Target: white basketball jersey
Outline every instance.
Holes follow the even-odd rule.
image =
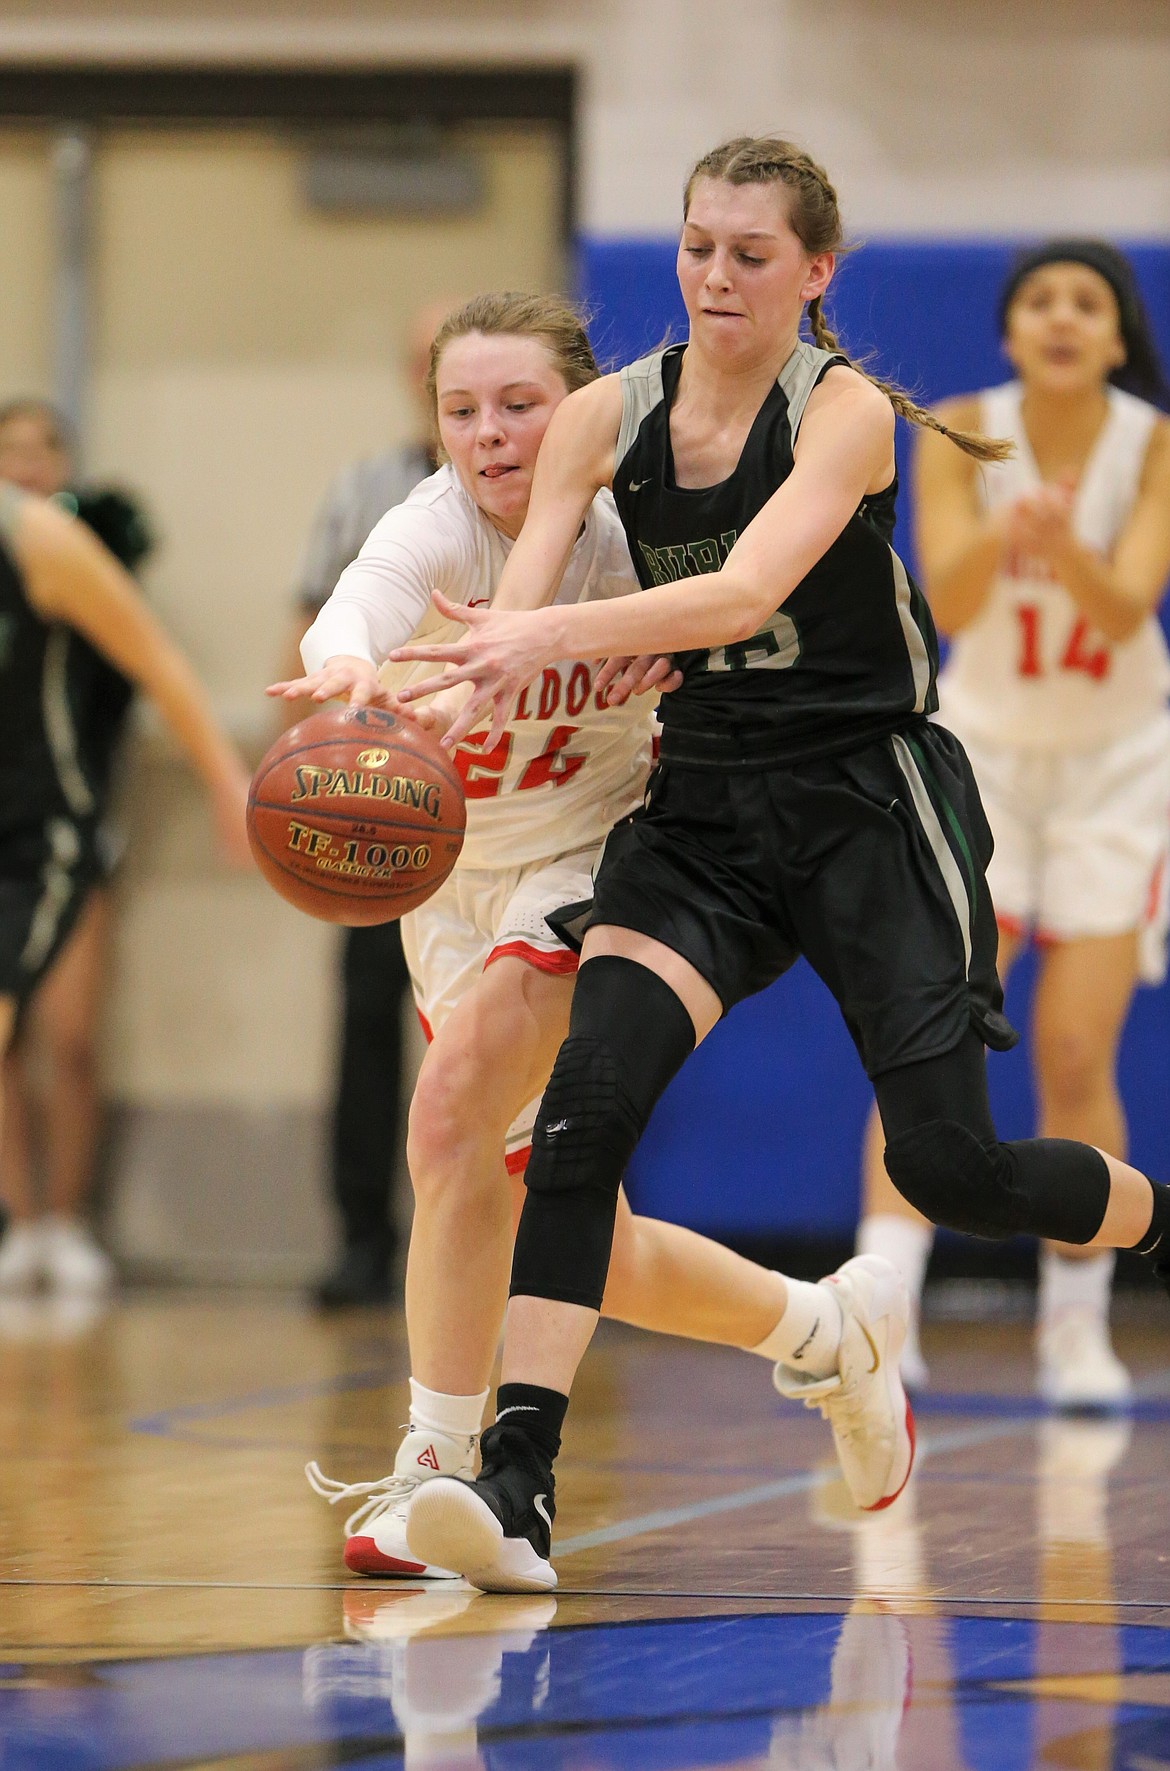
[[[939,684],[941,720],[988,742],[1051,752],[1087,750],[1119,737],[1157,715],[1170,689],[1170,656],[1157,618],[1152,614],[1127,641],[1111,641],[1093,626],[1042,559],[1007,558],[979,615],[956,635]],[[1148,446],[1159,414],[1150,405],[1118,389],[1109,388],[1107,417],[1077,486],[1071,523],[1079,541],[1109,559],[1135,503]],[[1001,507],[1042,484],[1022,421],[1020,383],[1012,383],[986,391],[981,398],[981,427],[987,435],[1011,438],[1017,450],[1011,459],[982,466],[982,497],[988,511]]]
[[[460,864],[476,868],[512,867],[600,844],[615,822],[641,802],[651,759],[654,697],[634,697],[621,709],[599,702],[595,681],[601,663],[569,660],[548,667],[519,696],[501,741],[487,749],[487,731],[470,734],[455,752],[467,799],[467,831]],[[448,465],[423,483],[377,524],[357,560],[344,573],[301,650],[310,669],[333,653],[355,653],[357,616],[373,662],[410,638],[438,642],[464,637],[465,627],[443,619],[428,600],[435,587],[453,601],[476,607],[491,602],[512,544],[486,520]],[[612,496],[605,490],[593,502],[554,601],[565,604],[632,593],[639,589]],[[428,663],[410,666],[383,665],[381,675],[395,686],[433,674],[442,667]]]

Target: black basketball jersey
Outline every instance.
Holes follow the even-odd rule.
[[[70,628],[44,621],[29,604],[10,540],[22,496],[10,487],[0,487],[0,835],[39,825],[56,816],[84,822],[98,811],[97,787],[84,752],[70,691],[70,648],[75,636]]]
[[[69,629],[66,662],[66,692],[85,773],[98,802],[104,807],[112,786],[114,771],[136,693],[136,686],[81,634]],[[55,502],[86,524],[129,572],[134,573],[153,549],[154,539],[144,514],[131,497],[115,488],[82,488],[59,495]]]
[[[661,701],[663,759],[701,765],[764,766],[855,749],[936,708],[937,639],[927,604],[891,545],[897,482],[863,502],[840,535],[759,632],[748,641],[677,655],[684,683]],[[677,487],[668,419],[686,346],[678,345],[640,360],[621,371],[623,408],[612,487],[640,582],[645,588],[719,570],[738,537],[792,471],[794,443],[808,399],[827,369],[842,358],[800,340],[757,414],[732,476],[702,490]]]

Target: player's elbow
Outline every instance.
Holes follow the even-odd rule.
[[[755,576],[725,568],[720,577],[723,592],[721,634],[724,643],[740,644],[752,639],[784,599],[787,587],[776,587],[762,582]]]

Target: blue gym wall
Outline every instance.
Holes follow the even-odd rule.
[[[629,1171],[629,1189],[638,1209],[737,1239],[845,1237],[856,1223],[860,1139],[870,1097],[866,1079],[828,993],[803,962],[768,991],[734,1010],[689,1062],[661,1103]],[[996,295],[1016,249],[1010,242],[899,241],[870,243],[844,260],[833,283],[828,316],[847,349],[927,402],[1006,379],[1009,371],[997,345]],[[579,291],[590,311],[598,357],[616,366],[654,348],[667,333],[683,339],[687,328],[674,274],[674,240],[586,239],[579,248]],[[1121,1074],[1135,1161],[1163,1176],[1170,1168],[1170,989],[1139,991],[1123,1046]],[[1027,1037],[1014,1053],[989,1057],[993,1103],[1004,1136],[1026,1135],[1033,1126]],[[1170,245],[1145,243],[1130,249],[1165,360],[1170,363]],[[1024,959],[1009,983],[1008,1010],[1022,1032],[1028,1026],[1032,965]],[[899,550],[913,562],[906,490],[900,499]],[[899,426],[900,472],[906,486],[906,426]]]

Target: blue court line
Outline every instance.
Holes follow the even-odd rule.
[[[933,1414],[983,1416],[1003,1418],[1081,1420],[1096,1421],[1113,1419],[1164,1423],[1170,1420],[1170,1397],[1135,1397],[1125,1406],[1114,1409],[1074,1411],[1058,1410],[1038,1396],[972,1392],[948,1393],[924,1392],[915,1397],[913,1403],[916,1417]]]
[[[839,1478],[836,1469],[803,1473],[678,1508],[659,1510],[564,1540],[557,1545],[559,1555],[592,1548],[802,1492]],[[916,1468],[933,1455],[985,1444],[1018,1435],[1038,1417],[1066,1418],[1035,1398],[990,1396],[982,1399],[997,1405],[998,1424],[918,1437]],[[1160,1398],[1142,1397],[1139,1391],[1160,1387],[1160,1378],[1140,1384],[1130,1408],[1116,1418],[1161,1419],[1165,1416],[1143,1412],[1170,1406]],[[961,1403],[970,1399],[962,1394],[940,1399]],[[924,1396],[925,1408],[915,1402],[916,1413],[928,1412],[929,1403]],[[1096,1415],[1088,1419],[1109,1418]]]
[[[681,1524],[742,1509],[803,1492],[840,1479],[836,1468],[805,1472],[678,1507],[657,1510],[557,1542],[557,1553],[562,1556],[662,1530]],[[1018,1435],[1023,1429],[1022,1425],[1007,1421],[991,1426],[969,1428],[919,1439],[917,1458],[924,1462],[928,1457]]]
[[[401,1380],[397,1374],[383,1368],[352,1372],[293,1386],[277,1387],[212,1402],[183,1405],[132,1419],[127,1423],[130,1432],[168,1437],[176,1427],[198,1421],[215,1419],[248,1411],[319,1399],[332,1394],[389,1387]]]

